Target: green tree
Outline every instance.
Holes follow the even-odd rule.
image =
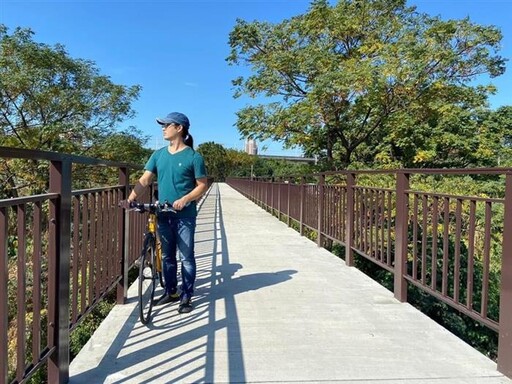
[[[109,77],[101,74],[93,62],[85,60],[71,58],[61,44],[51,46],[33,41],[34,34],[31,30],[17,28],[11,35],[5,26],[0,24],[0,145],[12,147],[53,151],[74,154],[101,154],[96,146],[108,139],[110,135],[115,134],[118,124],[135,114],[130,104],[137,98],[140,91],[140,86],[127,86],[114,84]],[[4,176],[0,182],[8,196],[15,196],[20,185],[31,185],[40,191],[45,189],[45,180],[38,177],[41,173],[35,169],[36,165],[28,163],[10,162],[3,160],[1,165]],[[33,175],[27,179],[21,177]]]
[[[421,130],[414,134],[421,137],[430,118],[443,113],[447,106],[463,105],[472,108],[485,105],[489,93],[495,91],[492,86],[470,86],[479,74],[487,74],[493,77],[501,75],[505,69],[505,60],[497,54],[502,35],[496,27],[473,24],[469,19],[444,21],[439,18],[417,13],[414,7],[406,7],[406,0],[342,0],[332,7],[326,0],[314,0],[306,14],[276,24],[239,20],[230,34],[231,53],[226,60],[231,64],[246,64],[252,71],[251,75],[234,79],[235,97],[246,95],[251,97],[266,96],[270,98],[268,103],[249,106],[239,111],[237,125],[242,135],[260,140],[271,139],[283,142],[286,147],[301,146],[307,156],[317,155],[324,158],[329,168],[346,167],[355,160],[365,162],[377,155],[389,154],[390,161],[400,160],[403,151],[414,151],[407,157],[415,158],[417,144],[411,142],[409,134],[420,123]],[[387,138],[391,138],[386,148],[375,149]]]
[[[235,177],[251,177],[251,172],[254,168],[254,165],[257,159],[256,157],[247,153],[246,152],[234,149],[226,149],[226,154],[230,165],[227,177],[228,176]]]
[[[229,167],[229,160],[228,160],[225,148],[222,145],[212,142],[201,143],[197,148],[197,151],[203,156],[208,176],[213,177],[217,181],[224,181],[228,171]]]
[[[222,145],[211,142],[207,142],[199,145],[197,149],[204,157],[208,175],[214,177],[216,181],[224,181],[226,177],[249,177],[253,176],[260,177],[264,177],[298,175],[302,175],[313,171],[313,167],[309,165],[295,163],[290,161],[260,158],[254,155],[250,155],[243,151],[232,149],[226,149]]]
[[[110,134],[101,141],[95,144],[90,150],[88,155],[94,157],[100,157],[105,160],[130,162],[136,164],[145,164],[153,150],[149,149],[145,147],[150,136],[145,135],[138,129],[134,127],[130,127],[130,129]]]
[[[119,132],[112,133],[96,143],[87,153],[87,155],[96,158],[112,161],[119,161],[134,164],[144,165],[147,161],[153,151],[145,147],[149,137],[133,126],[129,129]],[[91,187],[97,185],[113,185],[117,184],[119,176],[117,170],[112,168],[77,166],[74,172],[74,188],[80,188]],[[132,172],[130,174],[131,183],[135,183],[140,176],[139,172]]]
[[[510,138],[512,130],[512,107],[501,107],[494,111],[487,108],[469,108],[458,106],[448,106],[440,113],[432,114],[426,123],[412,117],[404,117],[400,119],[394,119],[396,127],[401,126],[401,130],[395,129],[392,134],[382,138],[379,143],[373,141],[371,149],[368,145],[365,162],[369,163],[373,158],[380,166],[388,164],[410,167],[435,168],[453,168],[506,166],[511,164],[512,156]]]

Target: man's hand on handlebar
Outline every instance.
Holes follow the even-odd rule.
[[[161,204],[158,202],[155,203],[158,205],[160,211],[163,212],[171,212],[176,213],[177,210],[166,200],[163,204]]]
[[[190,204],[185,198],[183,198],[176,200],[172,205],[172,206],[175,210],[179,211],[186,207]]]
[[[135,203],[128,200],[120,200],[118,206],[124,209],[129,209],[133,208],[133,203]]]

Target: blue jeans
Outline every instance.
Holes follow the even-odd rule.
[[[177,292],[177,250],[179,252],[181,263],[181,276],[182,280],[181,291],[181,298],[191,298],[193,294],[194,285],[196,277],[196,265],[194,249],[194,238],[196,223],[196,217],[178,218],[174,218],[170,215],[165,213],[158,216],[158,224],[157,228],[161,244],[163,267],[163,272],[165,283],[165,294],[173,294]]]

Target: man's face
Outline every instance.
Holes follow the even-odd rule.
[[[168,124],[162,125],[163,136],[165,140],[172,141],[176,139],[181,133],[181,129],[182,129],[181,125],[174,123],[170,123]]]

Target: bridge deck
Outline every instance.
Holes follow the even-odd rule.
[[[354,268],[345,267],[344,262],[291,229],[224,184],[215,184],[201,209],[197,227],[196,248],[198,275],[194,312],[178,315],[176,305],[157,307],[151,325],[145,326],[139,324],[135,289],[132,285],[128,305],[116,306],[70,366],[70,383],[225,383],[434,383],[472,383],[477,384],[512,383],[498,372],[494,363],[409,305],[396,301],[390,292]]]

